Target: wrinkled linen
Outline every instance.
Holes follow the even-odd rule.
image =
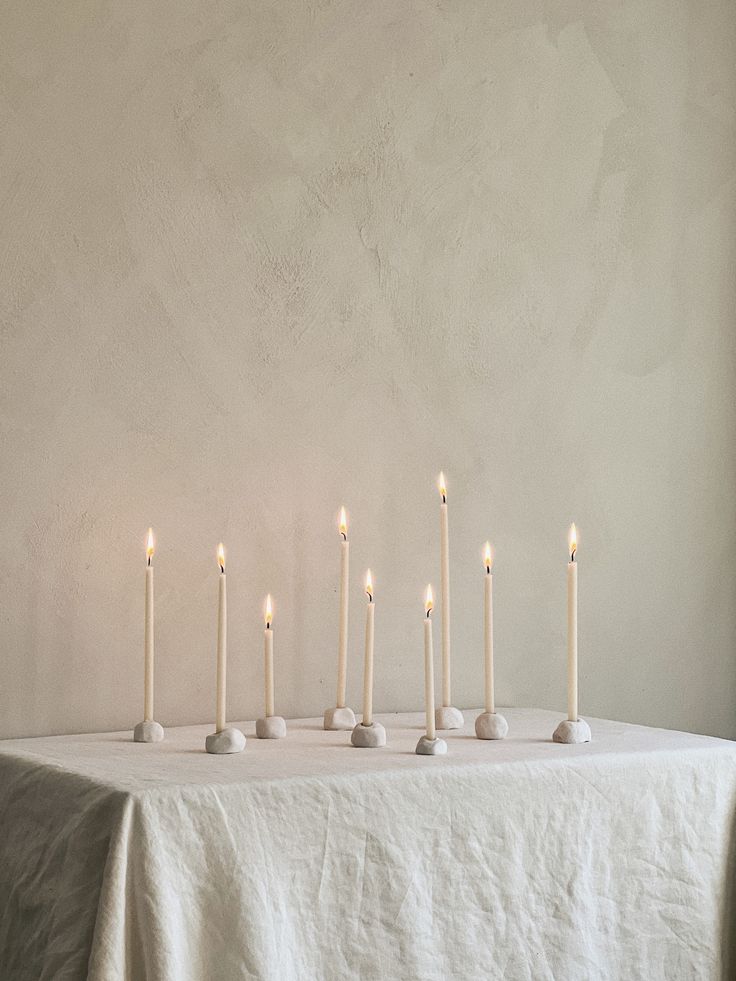
[[[133,744],[130,732],[0,742],[0,977],[5,981],[89,979],[93,981],[232,981],[236,979],[323,980],[342,979],[558,981],[720,981],[734,976],[734,819],[736,800],[736,743],[592,719],[593,743],[570,747],[550,741],[559,714],[508,708],[509,736],[504,742],[479,741],[472,736],[475,713],[466,713],[466,729],[444,734],[450,747],[447,757],[419,757],[413,751],[422,727],[422,715],[382,716],[389,745],[373,750],[353,748],[347,732],[324,732],[320,720],[290,721],[286,740],[255,740],[247,723],[248,745],[239,756],[210,756],[203,751],[207,725],[170,729],[161,744]]]

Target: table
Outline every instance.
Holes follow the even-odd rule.
[[[94,981],[230,981],[234,979],[409,981],[500,979],[507,981],[684,981],[734,978],[736,937],[735,866],[736,744],[718,739],[591,719],[594,742],[579,747],[553,744],[550,737],[560,715],[540,710],[504,709],[511,731],[504,743],[483,742],[471,737],[475,712],[466,713],[467,729],[448,734],[448,757],[417,757],[413,750],[424,720],[420,714],[378,716],[389,732],[386,749],[362,750],[349,746],[349,733],[324,732],[318,719],[290,721],[286,740],[252,739],[253,723],[239,723],[249,737],[245,753],[224,758],[202,752],[208,725],[169,729],[164,744],[133,744],[129,732],[16,740],[0,743],[0,977],[9,981],[63,981],[88,977]]]

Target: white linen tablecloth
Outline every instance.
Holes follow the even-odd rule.
[[[507,709],[510,734],[504,742],[482,742],[471,737],[475,712],[466,712],[467,729],[447,734],[448,757],[417,757],[413,751],[424,720],[420,715],[379,716],[388,729],[388,747],[366,751],[349,746],[349,733],[323,732],[320,720],[290,721],[287,739],[263,742],[250,736],[242,755],[211,757],[202,750],[208,725],[170,729],[161,745],[134,744],[127,732],[0,742],[0,977],[5,981],[118,981],[232,981],[236,979],[430,981],[493,979],[508,981],[724,981],[735,976],[736,928],[734,905],[736,745],[724,740],[590,719],[594,742],[580,746],[553,745],[551,735],[560,715],[538,710]]]

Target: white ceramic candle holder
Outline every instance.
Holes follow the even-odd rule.
[[[274,739],[285,738],[287,731],[286,723],[283,717],[277,716],[269,716],[260,718],[256,722],[256,734],[259,739]]]
[[[440,706],[435,708],[435,725],[438,730],[449,730],[462,728],[464,724],[464,719],[461,711],[453,706]]]
[[[205,746],[207,752],[213,754],[230,754],[242,752],[246,744],[246,737],[239,729],[232,727],[228,727],[210,734],[206,737]]]
[[[475,732],[478,739],[489,740],[499,740],[505,738],[508,733],[508,723],[504,716],[498,713],[483,712],[479,714],[475,721]]]
[[[351,738],[351,742],[353,746],[363,748],[374,748],[386,746],[386,732],[384,726],[380,723],[375,721],[368,725],[361,723],[356,724],[352,731]]]
[[[577,721],[565,720],[560,723],[555,730],[552,738],[556,743],[575,744],[585,743],[591,741],[591,731],[588,723],[584,720],[579,718]]]
[[[133,733],[133,741],[141,743],[154,743],[164,740],[164,729],[158,722],[151,720],[147,720],[141,722],[136,725]]]
[[[345,731],[354,729],[356,722],[356,718],[352,709],[348,707],[335,707],[325,710],[324,717],[323,726],[325,730],[340,731]]]
[[[415,752],[419,755],[445,755],[447,752],[447,744],[445,740],[439,737],[430,740],[425,734],[418,741]]]

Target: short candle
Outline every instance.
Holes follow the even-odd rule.
[[[217,550],[217,560],[220,570],[218,592],[217,662],[216,671],[216,732],[222,731],[226,725],[226,689],[227,645],[227,599],[225,565],[225,554],[224,545],[220,543]]]
[[[435,720],[434,670],[433,665],[433,644],[431,615],[433,608],[433,597],[431,585],[428,585],[426,594],[424,624],[425,685],[426,738],[433,741],[436,737]]]
[[[266,598],[265,609],[264,652],[265,682],[265,716],[269,718],[275,716],[274,676],[273,657],[273,631],[272,627],[273,613],[271,596],[269,593]]]
[[[154,584],[153,571],[154,540],[152,528],[148,528],[146,552],[147,562],[146,569],[145,606],[144,649],[144,721],[149,722],[154,720]]]
[[[492,564],[492,553],[490,543],[486,542],[484,550],[485,583],[484,596],[484,655],[485,677],[485,712],[490,713],[495,713],[494,672],[493,661],[493,585]]]
[[[371,571],[367,570],[365,588],[367,597],[365,635],[364,685],[362,725],[367,726],[372,725],[373,664],[374,650],[374,621],[375,607]]]
[[[569,548],[570,560],[567,567],[567,620],[568,642],[567,674],[568,696],[568,720],[576,722],[578,718],[578,650],[577,627],[577,590],[578,582],[576,557],[577,551],[577,532],[574,522],[569,529]]]

